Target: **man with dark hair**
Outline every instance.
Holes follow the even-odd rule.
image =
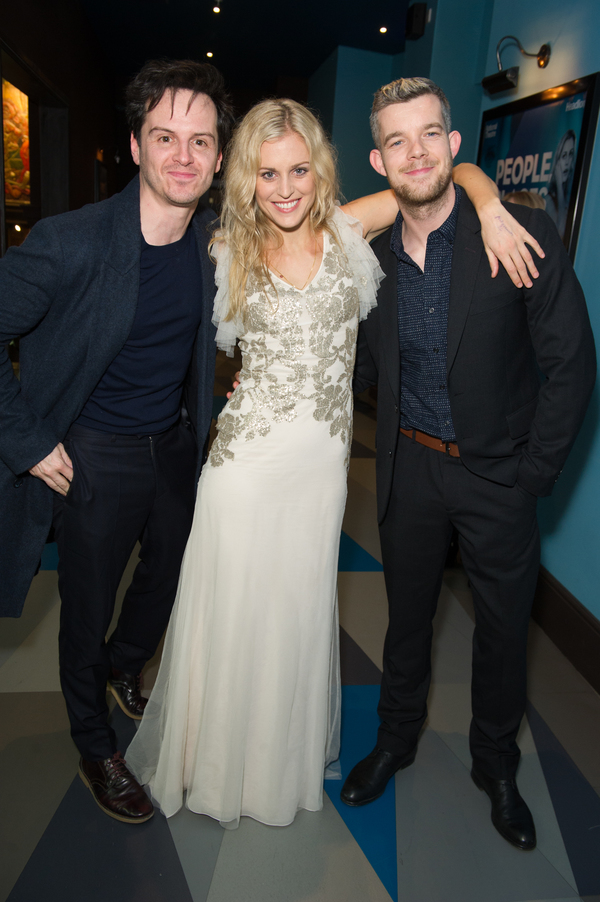
[[[493,823],[504,838],[524,851],[536,847],[534,820],[514,781],[520,754],[516,739],[526,700],[526,645],[529,617],[539,569],[539,536],[536,517],[537,496],[550,495],[579,429],[595,382],[595,349],[583,294],[553,223],[542,211],[514,206],[510,210],[546,250],[531,288],[516,287],[503,269],[492,280],[473,206],[451,179],[452,162],[460,146],[460,133],[450,130],[450,107],[438,86],[423,78],[397,80],[375,94],[372,122],[376,149],[371,152],[371,165],[389,180],[399,206],[397,221],[373,246],[387,275],[378,294],[378,305],[362,326],[357,357],[356,391],[378,384],[377,467],[378,514],[389,611],[379,712],[381,722],[374,751],[351,770],[341,794],[347,805],[364,805],[380,796],[391,776],[414,761],[419,734],[426,720],[431,670],[432,625],[453,527],[457,529],[463,563],[472,587],[476,624],[473,638],[471,747],[474,783],[491,797]]]
[[[139,720],[146,702],[140,692],[140,671],[156,649],[169,617],[193,512],[194,494],[211,417],[215,348],[211,321],[214,292],[213,268],[207,251],[212,213],[197,206],[219,168],[234,117],[219,73],[212,66],[191,61],[155,61],[146,64],[127,89],[127,113],[131,131],[131,151],[140,173],[123,192],[99,204],[38,222],[22,247],[10,249],[0,264],[0,500],[2,613],[18,617],[52,521],[59,552],[58,577],[62,605],[59,644],[61,682],[71,725],[71,734],[81,754],[80,773],[101,809],[118,820],[139,824],[153,815],[151,802],[126,767],[107,717],[106,682],[126,715]],[[121,576],[138,539],[141,555],[114,631],[105,643]],[[21,383],[14,379],[4,343],[21,334]]]

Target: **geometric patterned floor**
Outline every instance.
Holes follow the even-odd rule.
[[[237,831],[225,831],[213,820],[183,810],[167,821],[158,813],[147,823],[133,827],[105,817],[77,775],[77,752],[72,745],[58,680],[56,645],[59,606],[52,548],[48,547],[44,570],[35,578],[22,619],[0,621],[0,902],[252,902],[524,902],[600,902],[600,698],[533,623],[530,631],[529,706],[518,740],[523,753],[517,781],[537,821],[538,848],[525,854],[502,840],[490,823],[488,798],[471,783],[467,736],[470,713],[470,648],[473,625],[468,587],[461,568],[446,570],[436,621],[429,716],[415,763],[392,779],[381,799],[364,808],[351,809],[339,802],[340,781],[325,781],[325,804],[321,813],[301,812],[289,828],[268,827],[244,817]],[[339,587],[343,691],[342,776],[373,747],[377,725],[376,709],[386,606],[375,517],[374,472],[374,420],[368,405],[357,405],[348,502],[340,551]],[[113,707],[111,718],[123,749],[133,734],[134,723]],[[223,393],[229,383],[228,362],[221,359],[217,383]],[[149,689],[156,674],[158,656],[146,668],[145,685]]]

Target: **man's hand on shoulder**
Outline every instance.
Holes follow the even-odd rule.
[[[73,469],[71,460],[66,452],[62,443],[59,443],[53,451],[45,458],[29,470],[32,475],[44,481],[49,487],[63,496],[67,495],[73,476]]]

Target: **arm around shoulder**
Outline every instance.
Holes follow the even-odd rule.
[[[348,215],[360,221],[363,229],[363,236],[366,240],[370,241],[393,224],[398,214],[398,205],[392,189],[386,190],[359,198],[344,205],[340,208]]]

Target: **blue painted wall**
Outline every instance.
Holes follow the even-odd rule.
[[[486,50],[488,43],[494,5],[493,0],[438,0],[432,59],[429,77],[443,88],[451,105],[453,127],[462,134],[462,145],[455,162],[474,161],[477,152],[480,120],[480,109],[482,93],[481,80],[485,74]]]
[[[339,149],[344,175],[344,190],[349,198],[384,187],[368,165],[368,152],[371,146],[367,123],[372,94],[382,83],[401,76],[427,75],[440,84],[447,93],[452,107],[453,125],[464,135],[460,159],[475,161],[482,110],[523,97],[600,70],[600,3],[596,0],[574,0],[568,5],[562,0],[494,0],[433,0],[431,21],[423,38],[407,43],[404,53],[391,57],[343,48],[337,48],[332,134]],[[597,389],[585,423],[552,497],[540,502],[540,522],[542,533],[542,560],[547,569],[599,619],[600,609],[600,399]],[[600,144],[597,140],[589,180],[575,267],[587,297],[592,324],[600,347],[600,284],[598,262],[598,233],[600,229]],[[523,58],[515,47],[507,46],[502,55],[503,66],[520,65],[519,89],[494,100],[485,96],[479,82],[484,75],[497,71],[495,53],[498,40],[506,34],[516,34],[526,49],[534,52],[544,43],[551,43],[552,57],[548,68],[540,71],[535,61]]]
[[[335,103],[335,95],[337,79],[338,48],[332,53],[312,76],[309,83],[308,104],[311,110],[317,114],[324,127],[331,137],[333,130]]]
[[[432,0],[428,4],[428,12],[425,33],[421,38],[414,40],[406,40],[404,52],[395,58],[393,78],[406,77],[430,77],[430,70],[432,61],[434,41],[436,33],[437,14],[438,0]]]
[[[423,38],[413,41],[406,41],[405,51],[393,58],[393,78],[419,76],[429,77],[442,87],[451,105],[453,126],[462,136],[462,144],[456,162],[473,160],[477,148],[479,129],[481,97],[481,79],[485,73],[488,41],[494,5],[493,0],[433,0],[428,5],[428,20]]]
[[[344,199],[351,200],[357,197],[385,189],[388,183],[371,168],[369,161],[369,154],[373,146],[369,124],[369,117],[374,93],[378,88],[391,80],[394,56],[340,46],[323,64],[310,80],[308,100],[309,106],[319,112],[321,119],[327,128],[338,151],[341,182]],[[333,111],[330,105],[333,96]]]
[[[540,503],[540,521],[542,532],[542,560],[547,569],[596,616],[600,619],[600,424],[598,388],[584,426],[553,495]],[[535,61],[523,58],[515,47],[507,46],[502,55],[503,66],[520,65],[519,90],[510,93],[510,99],[523,97],[600,70],[600,4],[595,0],[573,0],[569,5],[560,0],[498,0],[494,5],[487,55],[486,72],[496,71],[495,49],[498,40],[506,34],[515,34],[527,51],[537,51],[542,43],[551,43],[552,57],[546,70],[539,69]],[[598,263],[598,235],[600,219],[600,142],[596,141],[576,257],[575,268],[585,292],[598,348],[600,344],[600,287]],[[482,103],[482,110],[506,102],[506,96],[494,101],[486,96]]]

